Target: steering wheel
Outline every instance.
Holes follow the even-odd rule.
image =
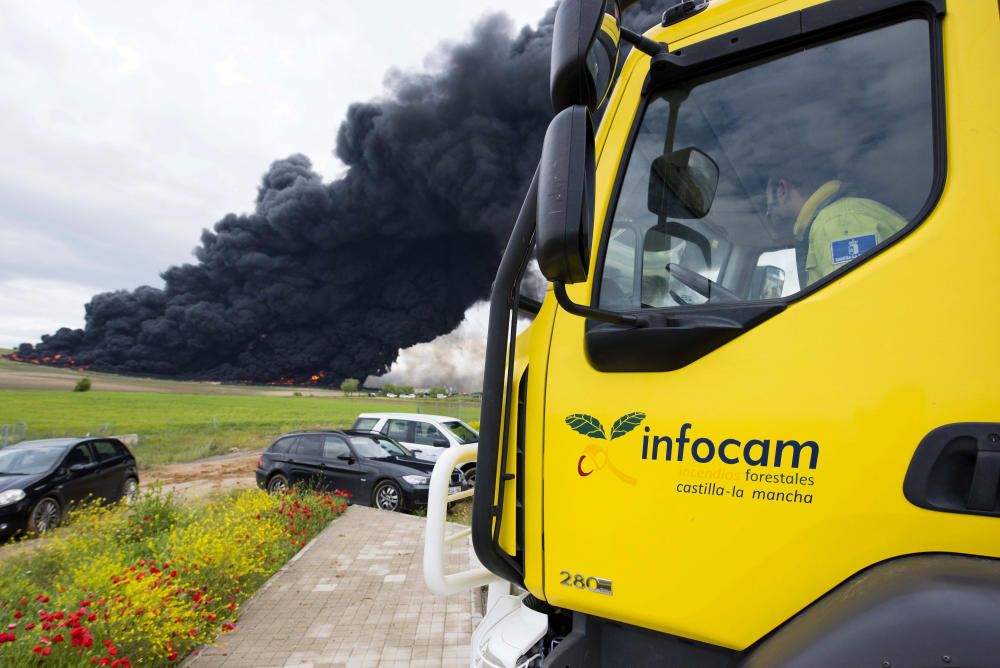
[[[719,302],[725,302],[742,301],[741,297],[716,282],[701,275],[688,268],[676,263],[668,263],[665,268],[671,275],[690,288],[710,301]]]

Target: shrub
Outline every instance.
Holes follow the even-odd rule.
[[[90,390],[92,385],[91,380],[87,377],[83,377],[78,381],[74,387],[73,392],[86,392]]]

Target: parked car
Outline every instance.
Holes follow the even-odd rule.
[[[426,506],[429,481],[434,464],[416,457],[413,453],[392,439],[383,435],[354,430],[332,430],[291,433],[281,436],[261,455],[256,472],[257,486],[270,492],[280,492],[295,484],[312,485],[325,490],[343,490],[350,493],[352,502],[392,511],[408,510]],[[456,469],[452,475],[450,492],[454,493],[468,487],[461,472]]]
[[[438,459],[444,448],[466,444],[478,444],[478,433],[468,425],[457,418],[437,415],[398,413],[363,413],[356,418],[352,429],[381,433],[394,439],[412,451],[420,458],[433,462]],[[460,467],[469,484],[474,484],[476,476],[476,462],[470,462]]]
[[[57,526],[71,505],[85,501],[90,497],[110,502],[124,498],[134,499],[138,492],[139,480],[135,458],[121,441],[109,438],[60,438],[44,440],[26,441],[0,450],[0,536],[8,537],[22,531],[42,533]]]

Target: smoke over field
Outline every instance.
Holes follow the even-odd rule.
[[[480,21],[468,42],[444,47],[434,72],[389,75],[386,99],[351,106],[336,139],[336,155],[348,166],[343,178],[324,184],[305,155],[295,155],[274,162],[261,181],[253,213],[230,214],[203,233],[192,264],[171,267],[161,274],[165,286],[98,294],[87,305],[83,330],[64,328],[16,351],[21,358],[47,363],[94,367],[106,371],[236,381],[332,384],[347,376],[362,378],[386,372],[400,350],[456,329],[469,305],[487,297],[494,272],[540,151],[542,137],[551,112],[548,97],[548,63],[553,12],[551,8],[536,27],[513,32],[509,20],[499,14]],[[652,24],[656,3],[645,0],[628,21],[644,28]]]

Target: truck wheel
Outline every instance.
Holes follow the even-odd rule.
[[[58,502],[53,497],[45,497],[36,504],[30,513],[27,525],[29,531],[38,534],[44,533],[58,526],[61,519],[61,510]]]
[[[267,482],[267,493],[280,493],[288,490],[288,479],[282,474],[276,474]]]
[[[402,497],[399,487],[394,483],[390,481],[382,481],[376,485],[373,492],[372,505],[376,508],[389,511],[399,511],[402,507]]]

